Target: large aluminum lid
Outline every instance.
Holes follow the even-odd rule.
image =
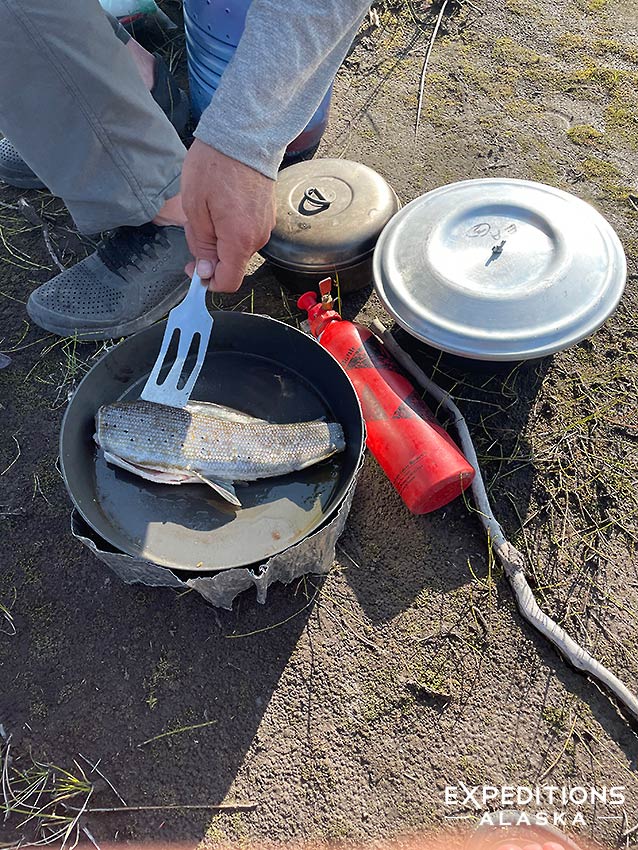
[[[277,206],[277,220],[269,242],[260,252],[267,259],[276,264],[293,270],[314,272],[347,266],[371,253],[383,228],[400,207],[397,196],[382,176],[363,164],[341,159],[324,158],[302,162],[291,166],[280,172],[276,188]]]
[[[469,358],[498,361],[536,358],[559,351],[588,336],[602,324],[615,309],[625,286],[626,262],[621,243],[609,223],[589,204],[561,190],[528,181],[499,178],[470,180],[443,186],[410,202],[390,222],[379,239],[374,256],[374,285],[386,309],[404,329],[435,348]]]

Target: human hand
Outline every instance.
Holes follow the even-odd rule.
[[[185,230],[191,252],[197,260],[198,273],[211,291],[233,292],[240,288],[250,257],[267,242],[275,222],[275,182],[248,166],[223,154],[196,138],[186,156],[181,176],[181,200],[188,221]],[[191,277],[195,267],[194,262],[187,265],[186,271]]]

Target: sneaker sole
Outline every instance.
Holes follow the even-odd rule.
[[[128,336],[132,335],[150,326],[161,319],[184,299],[190,283],[190,278],[186,277],[182,284],[160,303],[142,316],[138,318],[112,326],[81,331],[70,329],[38,317],[38,310],[27,301],[27,312],[32,321],[40,327],[59,336],[77,338],[80,342],[100,341]]]

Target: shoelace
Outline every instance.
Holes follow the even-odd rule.
[[[137,261],[155,251],[151,248],[158,241],[159,230],[154,224],[147,224],[137,227],[122,227],[109,234],[98,244],[97,253],[104,264],[112,271],[117,274],[123,269],[131,265],[136,265]]]

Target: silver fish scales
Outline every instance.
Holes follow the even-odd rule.
[[[248,481],[287,474],[320,462],[345,448],[344,434],[340,424],[320,421],[283,424],[271,423],[212,403],[194,402],[181,409],[144,401],[114,403],[101,407],[97,413],[95,441],[103,449],[106,461],[153,481],[175,484],[202,482],[208,484],[230,502],[240,505],[233,487],[233,481]]]

